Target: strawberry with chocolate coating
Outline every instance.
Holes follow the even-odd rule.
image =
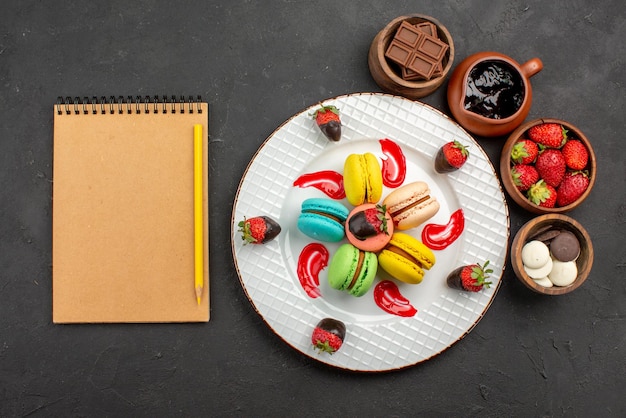
[[[483,289],[484,287],[489,288],[492,283],[486,280],[493,271],[492,269],[488,268],[489,260],[487,260],[482,266],[478,264],[474,264],[458,267],[449,274],[446,281],[449,287],[470,292],[477,292]]]
[[[439,149],[435,159],[434,169],[439,173],[448,173],[460,169],[465,163],[469,156],[469,152],[466,146],[462,144],[459,141],[455,140],[445,144]]]
[[[358,240],[364,240],[370,237],[382,234],[389,235],[388,228],[388,213],[385,205],[375,205],[357,213],[350,217],[348,224],[348,231],[352,233]]]
[[[341,139],[341,122],[339,114],[339,109],[333,105],[321,105],[312,115],[314,118],[317,125],[323,134],[330,140],[336,142]]]
[[[560,148],[566,140],[568,131],[561,125],[557,123],[544,123],[530,127],[528,131],[528,135],[531,140],[548,148]]]
[[[272,219],[266,216],[258,216],[247,219],[245,218],[238,223],[239,231],[242,234],[241,237],[244,241],[244,245],[249,243],[254,244],[264,244],[274,239],[281,231],[280,225]]]
[[[317,324],[312,333],[311,342],[314,348],[320,352],[325,352],[331,354],[331,355],[341,348],[346,334],[346,328],[344,322],[331,318],[324,318]]]

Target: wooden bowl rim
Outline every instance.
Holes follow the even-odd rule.
[[[454,59],[454,45],[452,37],[447,28],[436,19],[430,16],[421,14],[411,14],[398,17],[389,22],[379,33],[375,38],[378,63],[386,75],[395,83],[403,87],[413,89],[420,89],[429,88],[441,84],[448,74],[452,66]],[[448,61],[442,72],[442,75],[431,80],[419,81],[407,81],[397,75],[390,66],[385,57],[386,46],[385,39],[390,33],[398,28],[402,21],[406,21],[412,19],[420,19],[420,21],[427,21],[434,24],[444,35],[446,39],[444,40],[449,46],[448,53]]]
[[[519,230],[515,236],[511,245],[510,258],[513,269],[517,277],[525,286],[534,291],[541,294],[552,295],[560,295],[572,292],[583,284],[587,279],[589,275],[593,264],[594,256],[593,244],[589,235],[585,228],[576,220],[566,215],[560,214],[546,214],[534,218],[525,223]],[[550,223],[556,223],[567,225],[566,229],[577,235],[581,245],[581,256],[586,253],[586,260],[577,261],[577,267],[579,267],[578,275],[576,279],[571,285],[565,286],[544,287],[538,284],[529,276],[525,273],[521,259],[521,249],[528,240],[531,230],[536,229]],[[582,250],[586,247],[585,251]]]
[[[579,206],[589,195],[595,183],[597,175],[597,163],[595,153],[590,141],[585,134],[581,130],[571,123],[557,118],[540,118],[526,122],[514,130],[509,136],[503,147],[500,158],[500,176],[506,190],[511,198],[520,206],[524,209],[537,214],[556,214],[569,212]],[[587,148],[589,155],[589,185],[587,189],[579,199],[569,205],[561,207],[547,208],[540,207],[529,202],[527,198],[515,187],[511,178],[510,170],[511,166],[510,161],[510,152],[515,142],[531,127],[542,123],[557,123],[563,125],[569,131],[574,133],[573,137],[581,140]]]

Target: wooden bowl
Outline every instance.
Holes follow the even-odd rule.
[[[386,92],[406,97],[414,100],[429,95],[442,85],[450,71],[454,60],[454,46],[452,38],[448,30],[437,20],[429,16],[418,14],[412,14],[398,17],[389,23],[376,35],[371,44],[368,55],[368,63],[371,75],[380,88]],[[416,80],[411,81],[403,79],[400,71],[394,63],[390,63],[385,56],[385,52],[393,39],[398,28],[404,20],[413,25],[425,22],[431,22],[436,26],[439,39],[448,44],[449,48],[442,61],[443,69],[442,75],[432,79],[420,81]]]
[[[595,183],[597,171],[596,160],[595,154],[590,142],[583,132],[570,123],[559,119],[542,118],[530,121],[520,126],[509,136],[502,149],[500,160],[500,176],[506,190],[510,197],[520,206],[524,209],[536,214],[565,213],[574,209],[580,205],[589,195]],[[517,140],[524,137],[528,138],[526,133],[530,127],[544,123],[557,123],[563,125],[568,131],[568,138],[575,138],[580,140],[587,148],[589,155],[588,165],[585,169],[589,175],[589,184],[586,190],[577,200],[566,206],[550,208],[541,207],[531,202],[514,184],[511,173],[512,162],[510,156],[514,145]]]
[[[537,217],[531,220],[521,227],[513,240],[510,253],[511,263],[514,271],[518,279],[527,287],[537,293],[548,295],[561,295],[571,292],[581,286],[588,277],[592,267],[594,256],[593,246],[589,235],[582,225],[572,218],[562,214],[546,214]],[[523,246],[535,236],[539,232],[548,227],[552,227],[573,232],[580,244],[580,254],[576,260],[578,274],[574,282],[567,286],[561,286],[545,287],[539,284],[529,276],[524,270],[521,254]]]

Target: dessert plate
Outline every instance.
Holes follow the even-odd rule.
[[[422,103],[391,95],[375,93],[345,94],[322,103],[340,108],[342,124],[342,138],[337,144],[326,139],[316,126],[311,116],[319,103],[293,116],[268,137],[251,160],[240,183],[232,211],[231,238],[234,261],[243,288],[252,305],[271,329],[290,346],[311,358],[335,367],[358,371],[388,371],[414,365],[437,355],[468,334],[485,313],[496,295],[504,269],[509,237],[509,216],[503,191],[487,155],[470,135],[444,114]],[[314,241],[297,230],[296,223],[302,201],[309,197],[328,197],[315,187],[295,187],[293,182],[302,175],[327,170],[342,172],[345,158],[351,153],[372,152],[382,160],[388,158],[381,150],[381,139],[389,139],[399,146],[406,159],[406,176],[404,184],[419,180],[426,181],[441,204],[439,212],[426,223],[446,224],[455,210],[462,209],[465,219],[464,229],[459,238],[443,250],[434,251],[437,259],[435,266],[425,274],[422,284],[410,285],[394,281],[401,293],[418,312],[412,317],[403,317],[385,312],[375,302],[373,294],[377,283],[389,279],[380,268],[374,286],[365,296],[357,298],[328,287],[325,267],[319,274],[319,297],[310,297],[299,282],[297,264],[302,249]],[[458,266],[487,261],[493,269],[490,288],[474,293],[449,289],[445,283],[448,273]],[[236,223],[244,218],[265,214],[280,223],[282,230],[276,239],[264,245],[244,245]],[[343,346],[335,354],[319,353],[311,345],[311,334],[316,324],[325,317],[337,318],[345,323],[347,331]],[[468,146],[471,157],[461,169],[449,174],[437,174],[433,168],[434,157],[442,144],[455,139]],[[323,243],[331,257],[343,240],[338,244]],[[406,232],[421,240],[422,226]],[[393,189],[385,187],[383,198]],[[353,208],[343,199],[348,208]]]

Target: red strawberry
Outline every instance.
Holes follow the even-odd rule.
[[[578,171],[576,172],[567,172],[557,191],[557,200],[556,202],[558,206],[566,206],[577,200],[585,191],[589,185],[589,178],[587,173]]]
[[[531,202],[539,206],[548,208],[552,208],[556,205],[557,193],[555,188],[548,184],[544,180],[540,180],[531,186],[527,192],[527,196]]]
[[[466,146],[455,140],[443,145],[439,150],[435,158],[435,170],[440,173],[444,173],[451,172],[460,168],[461,168],[469,156],[469,152]]]
[[[341,137],[341,123],[339,115],[339,109],[332,105],[323,106],[323,105],[315,111],[312,115],[315,119],[317,125],[325,136],[332,141],[339,141]]]
[[[519,164],[528,164],[533,163],[538,155],[539,150],[537,143],[528,139],[519,139],[514,145],[511,151],[511,159],[514,163]]]
[[[281,231],[280,225],[272,219],[266,216],[259,216],[247,219],[244,216],[244,220],[238,223],[239,230],[242,234],[242,238],[245,242],[244,244],[252,243],[255,244],[263,244],[268,242],[275,238]]]
[[[583,170],[587,166],[589,154],[587,149],[585,145],[579,140],[571,139],[566,142],[561,151],[562,151],[567,167],[568,167],[574,170]]]
[[[487,260],[484,265],[474,264],[459,267],[450,273],[447,278],[447,283],[449,287],[472,292],[477,292],[481,290],[485,287],[489,288],[492,283],[486,280],[493,271],[492,269],[488,268],[489,260]]]
[[[370,207],[351,216],[348,222],[348,229],[357,239],[364,240],[369,237],[381,234],[389,234],[387,224],[388,218],[390,218],[385,205],[377,205],[374,207]]]
[[[540,177],[538,172],[533,165],[517,164],[511,168],[511,174],[513,181],[517,188],[521,191],[525,191],[529,189],[532,185],[538,181]]]
[[[345,338],[346,330],[345,324],[338,320],[331,318],[324,318],[315,327],[312,334],[311,340],[313,347],[321,352],[326,352],[332,354],[338,350],[339,350],[342,345]]]
[[[566,170],[566,165],[565,160],[560,150],[556,149],[546,149],[538,155],[535,166],[541,178],[548,184],[554,187],[558,187],[558,186],[562,180]]]
[[[549,148],[560,148],[563,144],[567,137],[567,130],[562,125],[555,123],[544,123],[531,127],[528,131],[528,137],[535,142]]]

